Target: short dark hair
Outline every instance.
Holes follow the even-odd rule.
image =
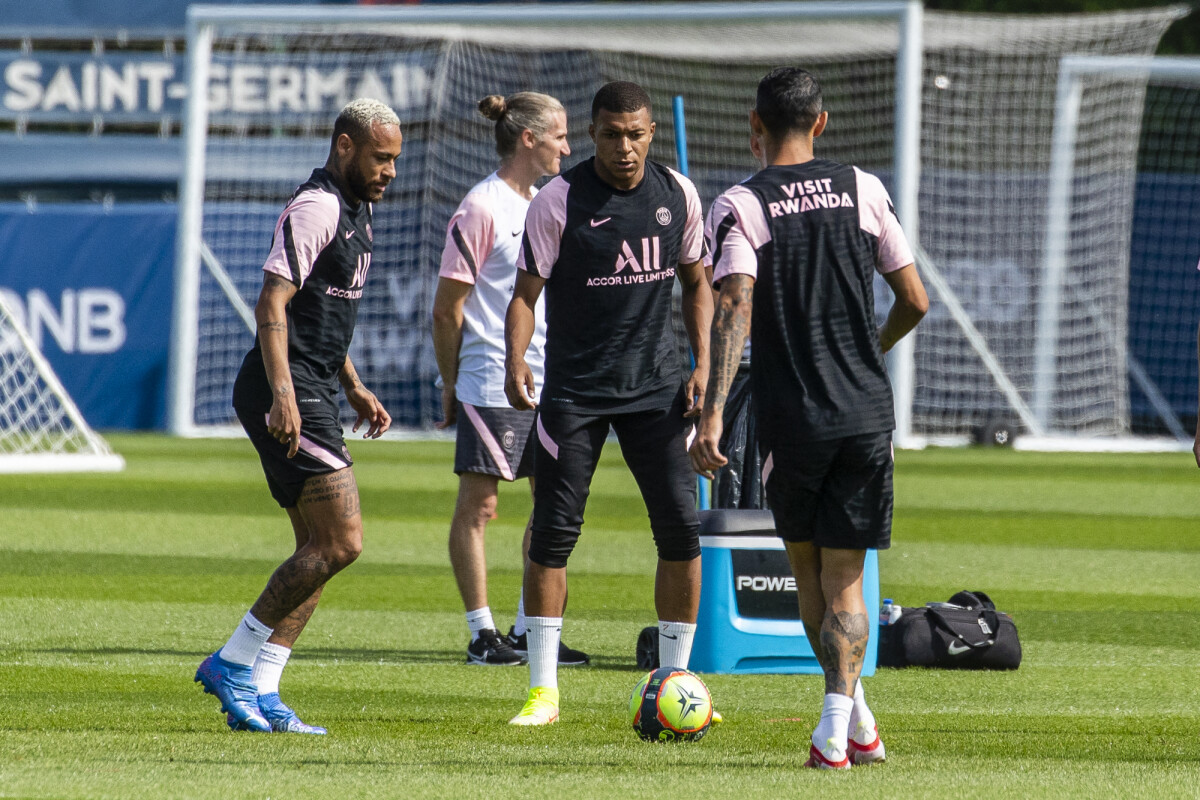
[[[649,113],[651,109],[651,100],[646,91],[638,84],[626,81],[616,81],[605,84],[595,95],[592,104],[592,117],[593,123],[602,109],[611,113],[631,113],[645,107]]]
[[[778,67],[762,78],[757,88],[756,111],[766,130],[772,137],[783,138],[790,134],[810,132],[822,111],[822,96],[820,86],[815,76],[800,67]]]

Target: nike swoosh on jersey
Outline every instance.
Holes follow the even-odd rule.
[[[521,230],[516,230],[518,231],[513,231],[511,235],[514,237],[520,236],[523,231]]]
[[[348,239],[352,236],[353,236],[355,232],[354,230],[350,230],[345,233],[345,238]]]
[[[612,219],[611,217],[607,217],[598,221],[594,219],[590,220],[590,226],[594,228],[604,224]]]

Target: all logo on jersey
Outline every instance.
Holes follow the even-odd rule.
[[[632,247],[626,239],[622,241],[620,251],[616,257],[614,276],[589,278],[586,285],[590,287],[599,286],[611,286],[653,282],[674,277],[675,272],[674,268],[663,269],[661,262],[661,246],[660,237],[644,237]]]
[[[368,269],[369,271],[371,260],[371,253],[367,252],[359,255],[357,259],[353,282],[352,281],[351,288],[360,288],[365,285]]]
[[[656,236],[641,238],[641,259],[640,263],[627,241],[622,241],[622,248],[621,253],[617,258],[615,272],[619,273],[628,266],[635,272],[641,272],[661,269],[659,254],[660,250],[660,238]]]
[[[672,219],[672,217],[669,209],[665,207],[659,207],[656,212],[656,219],[660,225],[665,226],[669,225]]]
[[[326,294],[335,297],[355,300],[361,298],[371,261],[371,253],[363,253],[358,255],[352,280],[348,289],[333,286],[329,286],[326,290]]]

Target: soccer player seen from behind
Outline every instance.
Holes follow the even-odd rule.
[[[271,494],[288,515],[295,536],[296,552],[278,567],[227,643],[201,663],[195,677],[207,693],[216,695],[232,729],[320,734],[326,729],[304,724],[279,698],[279,681],[294,644],[316,607],[326,581],[359,557],[363,533],[358,492],[339,418],[337,387],[339,382],[356,417],[354,432],[367,422],[365,437],[377,438],[390,427],[391,418],[375,396],[361,382],[347,353],[372,256],[372,208],[396,174],[394,161],[401,154],[402,138],[395,112],[376,100],[358,99],[345,106],[335,120],[328,160],[295,192],[277,221],[255,314],[258,330],[254,345],[245,358],[234,385],[232,404],[259,455]]]
[[[512,409],[504,395],[504,316],[512,295],[526,214],[538,179],[559,174],[561,158],[570,154],[565,110],[559,101],[545,94],[522,92],[508,96],[490,95],[479,102],[479,112],[495,123],[496,148],[502,162],[499,168],[471,189],[449,221],[433,309],[433,340],[442,384],[443,418],[439,429],[457,423],[454,471],[459,475],[459,490],[449,535],[450,562],[464,603],[471,640],[467,649],[467,663],[491,665],[521,665],[527,650],[524,605],[520,602],[514,625],[505,638],[497,631],[488,601],[484,536],[497,507],[498,480],[533,479],[535,411]],[[537,386],[541,386],[545,338],[543,303],[538,302],[534,335],[525,356]],[[588,655],[560,644],[559,664],[587,664]],[[527,525],[522,550],[527,555],[530,532]]]
[[[706,229],[719,294],[712,330],[712,373],[698,434],[690,452],[696,471],[707,475],[727,462],[719,450],[723,408],[748,332],[753,337],[751,376],[768,501],[796,579],[801,619],[825,677],[825,706],[812,737],[808,767],[837,768],[883,760],[885,752],[859,680],[870,629],[862,589],[866,549],[889,547],[891,530],[894,408],[883,355],[922,319],[929,304],[907,243],[882,182],[857,168],[814,157],[813,142],[828,122],[817,80],[803,69],[787,67],[771,71],[759,84],[755,109],[750,112],[751,147],[764,169],[719,197],[711,208]],[[883,326],[876,328],[872,275],[878,270],[896,296]]]
[[[708,373],[708,334],[713,300],[704,276],[702,215],[697,191],[687,177],[645,158],[655,131],[648,94],[637,84],[617,81],[603,86],[594,97],[590,130],[596,155],[551,181],[532,201],[527,217],[515,290],[506,318],[506,394],[515,409],[538,409],[533,522],[524,590],[529,642],[530,692],[523,710],[511,722],[520,726],[555,723],[559,710],[556,662],[567,590],[566,563],[579,536],[591,481],[609,429],[614,430],[646,505],[658,554],[655,600],[660,630],[660,661],[665,666],[687,667],[698,609],[700,574],[696,486],[687,457],[686,438],[701,407]],[[535,379],[525,356],[536,327],[536,303],[545,288],[547,321],[545,383],[538,399]],[[683,315],[697,364],[686,381],[671,323],[671,292],[677,276],[683,289]]]

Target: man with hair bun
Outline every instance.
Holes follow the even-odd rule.
[[[279,697],[279,682],[293,646],[316,607],[326,581],[355,560],[362,550],[362,517],[352,461],[343,438],[337,395],[339,382],[356,417],[354,432],[367,422],[364,438],[377,438],[390,428],[391,418],[374,394],[363,386],[348,354],[372,253],[372,209],[396,174],[394,163],[401,153],[402,137],[398,117],[384,103],[360,98],[346,105],[335,120],[327,162],[295,191],[276,223],[272,245],[263,268],[264,282],[255,310],[257,335],[235,381],[232,405],[259,455],[271,495],[289,516],[297,550],[277,568],[226,644],[204,660],[194,676],[206,692],[217,696],[231,730],[324,734],[326,729],[305,724]]]
[[[570,154],[565,110],[557,99],[532,91],[507,96],[489,95],[478,102],[481,115],[495,122],[496,149],[502,161],[498,169],[471,189],[449,221],[433,309],[433,341],[442,384],[443,429],[457,423],[454,471],[459,475],[459,492],[448,538],[451,563],[464,604],[471,638],[467,648],[467,663],[485,665],[520,665],[527,651],[523,600],[518,606],[515,623],[506,638],[498,632],[488,603],[485,546],[486,525],[496,515],[499,480],[529,478],[532,489],[535,411],[511,409],[504,395],[504,315],[512,293],[525,217],[540,178],[559,174],[561,158]],[[536,332],[525,354],[540,387],[546,327],[541,303],[536,310]],[[558,662],[565,665],[588,664],[588,655],[560,644]],[[529,536],[527,525],[522,550],[527,553]]]
[[[720,292],[712,328],[712,371],[698,433],[690,452],[696,471],[708,476],[728,461],[719,449],[724,404],[748,334],[752,335],[751,377],[767,498],[796,581],[804,630],[824,673],[824,706],[810,743],[808,767],[838,769],[885,760],[885,750],[859,680],[870,631],[862,587],[866,549],[890,546],[893,499],[893,399],[883,355],[921,320],[929,301],[887,192],[878,178],[854,167],[814,157],[814,143],[828,120],[816,78],[804,69],[781,66],[759,82],[755,109],[750,112],[751,150],[764,169],[720,196],[710,209],[707,227],[715,284]],[[882,326],[876,326],[872,277],[881,274],[896,298]]]
[[[688,178],[646,158],[655,129],[647,93],[637,84],[620,81],[604,85],[594,97],[590,130],[596,155],[551,181],[530,204],[516,284],[506,319],[506,394],[515,409],[538,409],[535,498],[529,556],[524,583],[529,645],[530,687],[525,705],[511,724],[536,726],[554,723],[560,715],[556,660],[567,593],[566,562],[580,534],[590,484],[609,430],[613,429],[645,502],[658,556],[654,595],[659,619],[660,661],[664,666],[687,667],[699,603],[700,559],[695,480],[688,461],[686,439],[702,406],[708,368],[708,334],[713,298],[705,278],[703,228],[699,196]],[[683,316],[697,364],[685,380],[671,320],[671,294],[677,277],[683,289]],[[536,326],[536,306],[544,287],[546,296],[547,356],[541,394],[526,354]]]

